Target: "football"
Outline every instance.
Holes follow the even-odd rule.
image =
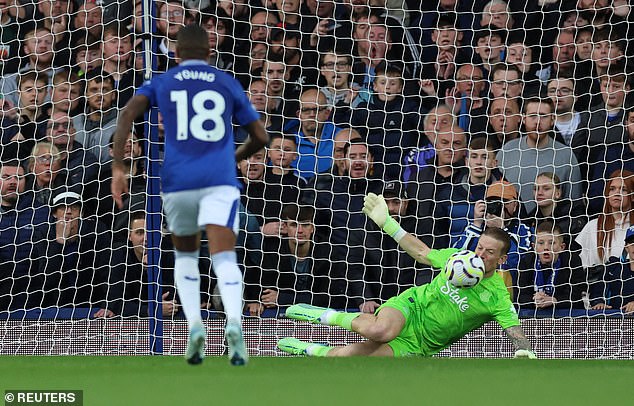
[[[473,251],[463,250],[453,254],[449,259],[445,267],[445,273],[448,280],[453,286],[461,288],[472,287],[478,284],[484,278],[485,269],[484,264],[481,258],[477,256]]]

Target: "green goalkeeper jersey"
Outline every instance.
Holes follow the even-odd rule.
[[[409,314],[405,314],[408,326],[407,330],[416,335],[421,355],[432,355],[446,348],[473,330],[492,320],[496,321],[505,329],[509,327],[520,325],[519,319],[510,299],[507,289],[501,277],[496,272],[493,276],[485,278],[476,286],[469,288],[455,288],[447,279],[443,271],[428,284],[417,287],[411,288],[399,295],[397,299],[409,301]],[[445,249],[441,250],[432,250],[428,258],[435,268],[443,269],[450,256],[460,250],[456,249]],[[385,305],[390,306],[389,301]]]

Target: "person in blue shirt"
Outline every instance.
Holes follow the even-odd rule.
[[[114,138],[112,173],[112,195],[118,206],[122,208],[122,194],[128,189],[123,159],[125,139],[136,118],[151,107],[157,107],[162,114],[165,131],[165,154],[161,175],[164,209],[175,249],[175,264],[174,279],[189,327],[189,341],[185,356],[189,364],[200,364],[203,358],[206,336],[200,313],[200,274],[198,268],[198,256],[200,244],[200,229],[205,228],[209,241],[209,249],[227,318],[226,337],[229,344],[229,357],[232,365],[244,365],[249,361],[241,329],[242,301],[242,277],[234,250],[239,219],[238,210],[240,199],[239,184],[235,174],[236,162],[244,159],[268,144],[268,137],[258,114],[250,103],[240,83],[228,74],[208,65],[206,61],[210,52],[207,33],[201,26],[192,24],[182,28],[177,36],[176,57],[181,61],[179,65],[145,83],[121,112]],[[232,121],[247,128],[250,138],[235,151]]]
[[[296,173],[299,177],[309,180],[318,174],[330,170],[333,164],[334,137],[341,129],[329,120],[331,109],[327,104],[325,95],[315,88],[309,88],[300,95],[300,108],[297,114],[300,121],[297,132],[298,158],[291,164],[296,169]]]

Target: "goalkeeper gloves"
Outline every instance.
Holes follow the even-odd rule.
[[[538,359],[536,355],[533,351],[524,349],[520,349],[515,352],[514,357],[515,358],[516,358]]]
[[[364,206],[362,211],[380,227],[385,232],[393,238],[397,243],[407,234],[395,220],[389,215],[389,211],[386,203],[382,195],[377,195],[373,193],[369,193],[364,199]]]

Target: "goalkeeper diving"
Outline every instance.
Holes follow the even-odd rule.
[[[510,245],[510,236],[500,228],[487,228],[481,235],[475,252],[484,262],[486,272],[482,281],[473,287],[463,288],[453,287],[443,271],[428,284],[410,288],[399,295],[388,300],[373,314],[344,312],[302,304],[291,305],[286,312],[286,317],[309,322],[341,327],[359,334],[368,340],[340,347],[332,347],[320,344],[305,342],[289,337],[281,339],[278,343],[278,349],[296,355],[323,356],[392,356],[397,357],[418,355],[431,356],[448,347],[468,333],[493,320],[499,323],[515,348],[515,358],[537,358],[523,331],[503,280],[496,272],[497,268],[505,262]],[[370,193],[365,197],[363,212],[397,242],[402,249],[419,262],[442,270],[450,256],[460,250],[451,248],[438,250],[431,249],[419,239],[403,230],[395,219],[389,216],[388,208],[383,196]]]

